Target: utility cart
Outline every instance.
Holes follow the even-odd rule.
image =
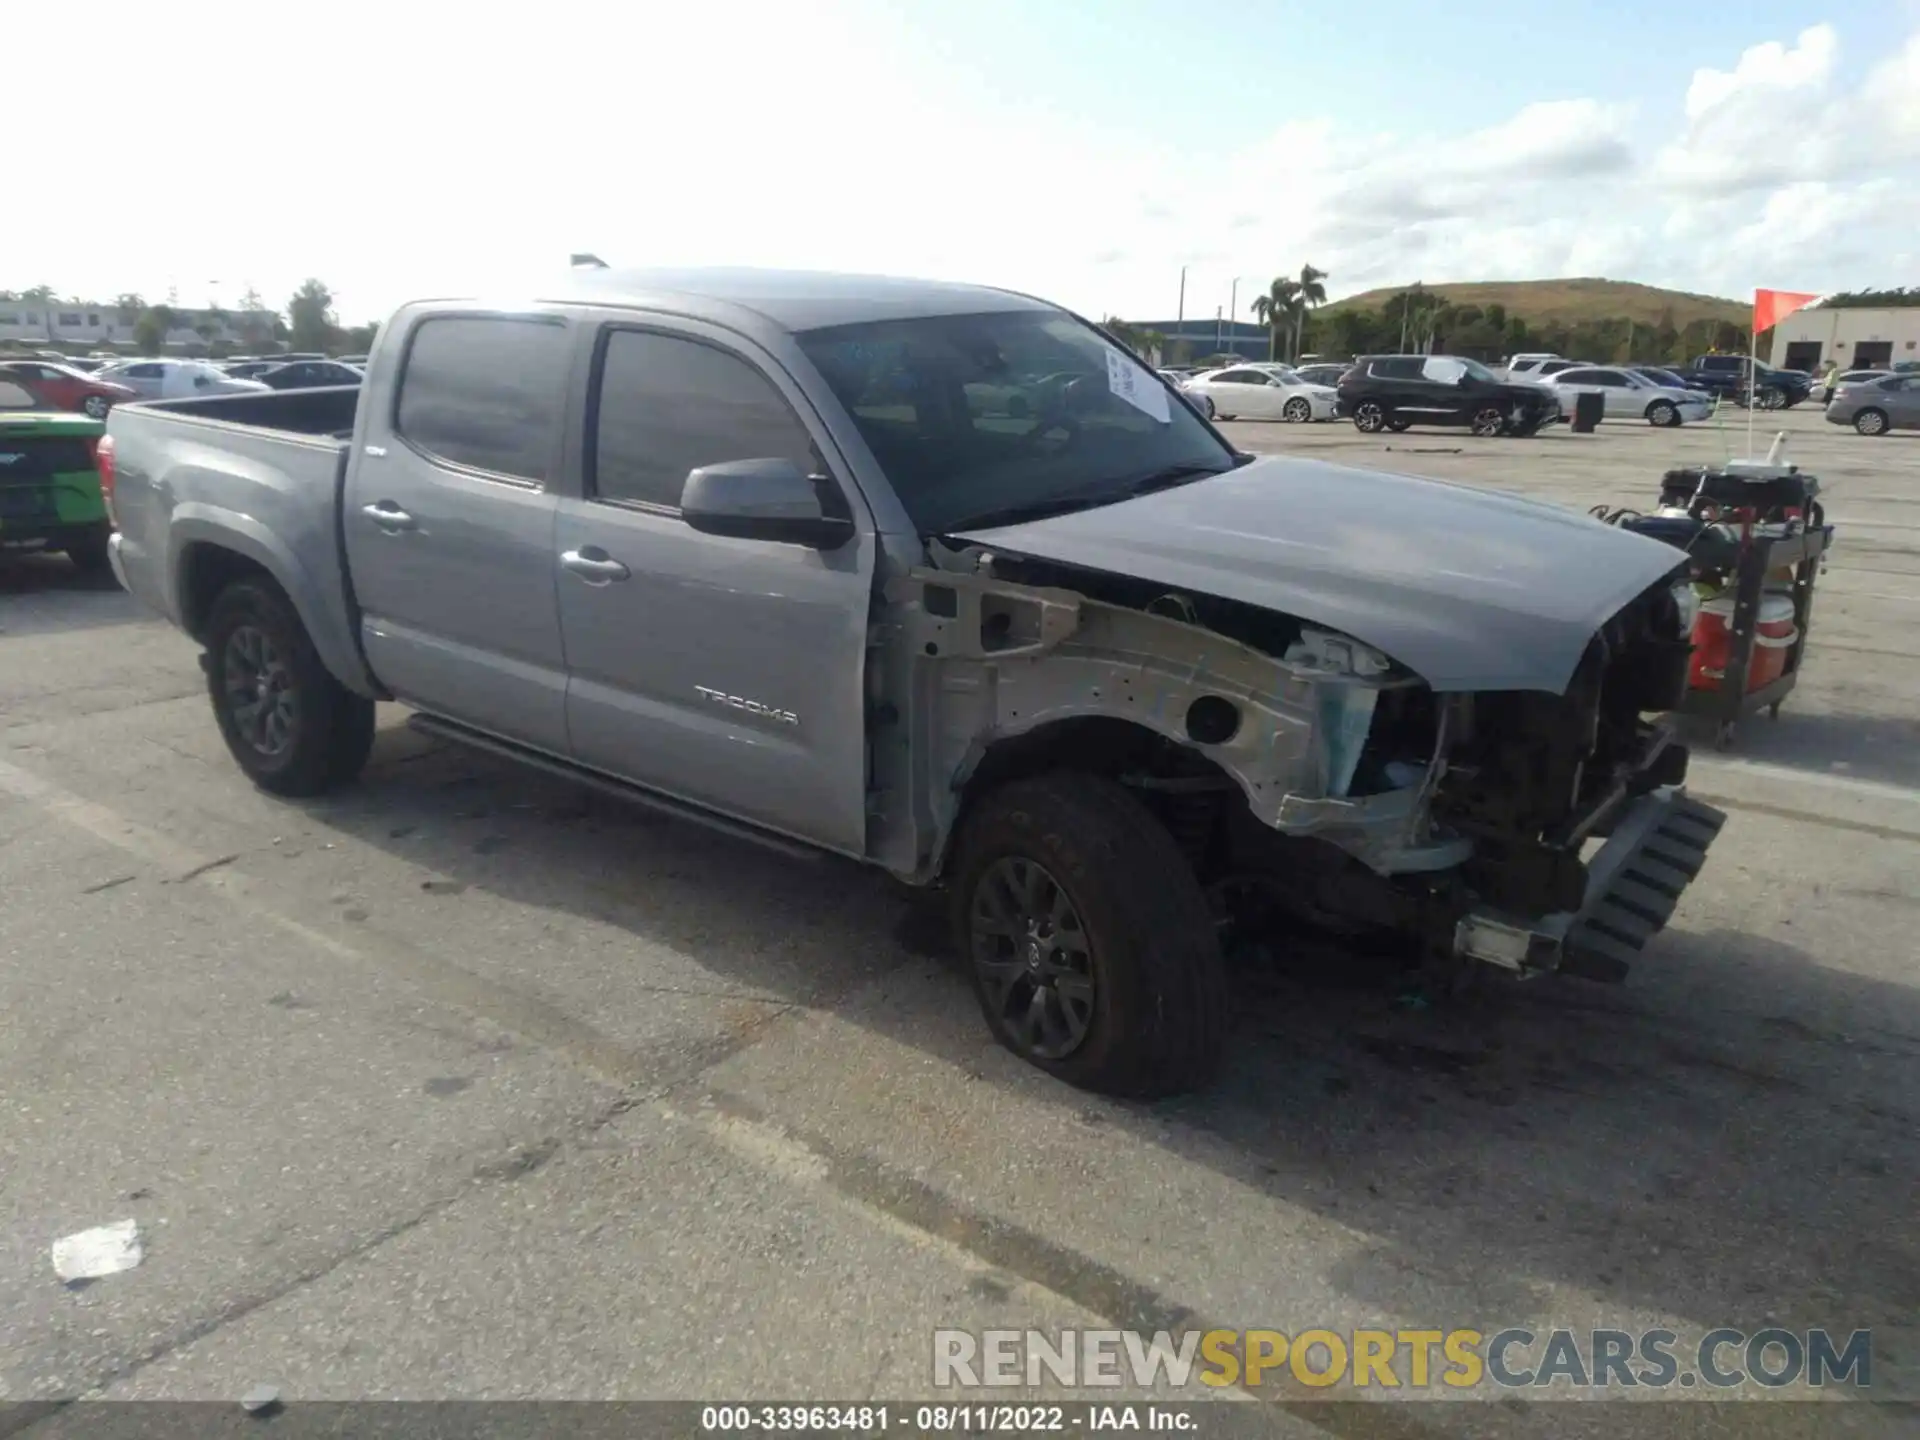
[[[1716,749],[1729,746],[1741,719],[1763,708],[1776,720],[1783,700],[1796,686],[1810,631],[1815,585],[1834,535],[1818,499],[1818,478],[1771,459],[1764,461],[1732,461],[1722,468],[1680,468],[1663,475],[1659,508],[1652,514],[1596,507],[1599,518],[1678,547],[1687,554],[1695,589],[1708,595],[1693,625],[1695,651],[1689,686],[1679,712],[1712,724]]]

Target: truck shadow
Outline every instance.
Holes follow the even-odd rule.
[[[1517,985],[1496,977],[1467,996],[1436,1000],[1415,990],[1395,964],[1322,945],[1236,967],[1238,1030],[1225,1074],[1207,1093],[1146,1106],[1107,1102],[1049,1082],[990,1045],[960,966],[944,958],[937,925],[887,879],[844,862],[805,864],[401,731],[384,731],[362,786],[309,810],[319,822],[469,886],[530,907],[587,916],[696,958],[716,983],[821,1009],[1033,1103],[1098,1121],[1282,1203],[1337,1220],[1365,1242],[1331,1266],[1330,1281],[1385,1316],[1402,1315],[1412,1294],[1470,1296],[1480,1309],[1446,1323],[1503,1324],[1484,1308],[1507,1296],[1514,1315],[1555,1314],[1605,1314],[1650,1313],[1695,1326],[1886,1327],[1875,1366],[1914,1374],[1894,1331],[1920,1309],[1920,1241],[1911,1218],[1920,1183],[1920,990],[1829,968],[1797,945],[1742,931],[1668,932],[1624,988],[1550,978]],[[936,996],[932,1013],[887,998],[916,987]],[[1887,894],[1871,903],[1911,908],[1920,898]]]

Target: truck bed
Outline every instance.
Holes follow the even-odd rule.
[[[237,553],[268,572],[293,601],[329,669],[351,686],[371,688],[355,637],[352,600],[340,543],[340,502],[360,391],[355,387],[181,399],[117,405],[107,419],[118,473],[113,503],[118,534],[113,543],[116,569],[131,592],[196,634],[216,575],[207,567]]]
[[[183,416],[224,425],[277,431],[288,434],[348,441],[353,434],[360,392],[358,386],[201,397],[143,403],[140,408],[157,413]]]

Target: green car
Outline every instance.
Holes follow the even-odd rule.
[[[0,548],[30,543],[51,550],[63,550],[83,572],[100,573],[110,569],[108,540],[113,527],[102,492],[95,455],[106,426],[103,421],[46,407],[19,385],[0,379]]]

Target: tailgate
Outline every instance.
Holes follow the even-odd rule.
[[[96,441],[90,436],[13,434],[0,425],[0,531],[52,523],[86,523],[103,517],[94,452]]]

